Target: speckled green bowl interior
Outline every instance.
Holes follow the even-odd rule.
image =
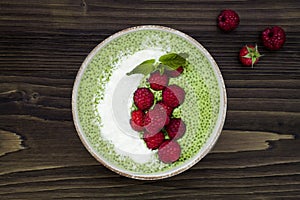
[[[208,52],[198,43],[188,36],[178,31],[164,27],[154,26],[142,26],[125,30],[114,35],[104,41],[94,49],[84,62],[79,72],[75,82],[73,93],[73,111],[74,121],[79,135],[85,146],[96,159],[112,170],[126,176],[139,179],[156,179],[168,177],[179,173],[187,169],[199,161],[210,150],[217,139],[221,131],[224,122],[226,110],[226,97],[224,84],[221,75],[215,62]],[[187,129],[185,136],[177,141],[183,149],[179,160],[171,164],[164,164],[156,157],[154,162],[140,163],[136,162],[128,156],[119,155],[114,148],[114,144],[104,139],[101,135],[101,117],[97,110],[97,106],[104,97],[105,88],[120,59],[131,55],[138,51],[147,49],[159,49],[170,52],[181,53],[189,53],[188,64],[183,75],[178,78],[170,80],[170,84],[177,84],[186,90],[186,95],[185,102],[174,113],[182,118],[186,124]],[[141,86],[146,83],[142,81]]]

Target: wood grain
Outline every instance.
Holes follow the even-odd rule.
[[[266,150],[271,147],[270,142],[285,139],[294,139],[294,135],[280,134],[273,133],[267,132],[243,131],[242,131],[241,131],[224,130],[221,135],[218,142],[215,146],[212,151],[212,153],[238,152],[243,151],[251,151]]]
[[[0,199],[169,199],[300,199],[300,47],[300,4],[298,0],[273,1],[255,1],[233,0],[226,1],[164,0],[130,1],[88,0],[52,0],[48,1],[38,0],[19,1],[15,0],[1,0],[0,5]],[[83,60],[94,47],[110,35],[125,28],[143,24],[154,24],[168,26],[187,33],[198,41],[212,54],[219,66],[225,81],[228,97],[228,110],[223,132],[212,152],[188,171],[174,177],[157,181],[138,181],[119,176],[98,163],[84,148],[78,137],[73,124],[71,112],[71,95],[74,79]],[[264,28],[275,25],[282,26],[287,34],[287,40],[282,50],[271,52],[264,48],[258,36]],[[222,33],[216,26],[216,16],[224,8],[231,8],[239,13],[241,20],[239,28],[228,34]],[[247,43],[258,44],[260,51],[264,55],[254,69],[242,67],[237,58],[238,52],[242,45]]]
[[[9,153],[15,152],[21,150],[25,148],[22,145],[22,140],[18,134],[17,136],[17,134],[5,131],[1,131],[0,129],[0,156],[3,156]]]

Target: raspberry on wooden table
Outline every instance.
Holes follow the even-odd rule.
[[[281,48],[285,42],[286,38],[286,36],[285,32],[282,28],[278,26],[275,26],[271,28],[266,28],[262,33],[262,41],[265,47],[271,50],[277,50]]]
[[[239,24],[240,20],[238,15],[235,11],[228,9],[227,10],[223,10],[219,15],[217,19],[217,23],[219,28],[224,31],[227,32],[231,31],[237,28]]]

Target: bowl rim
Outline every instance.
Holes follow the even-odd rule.
[[[167,178],[181,173],[187,170],[193,166],[197,163],[210,152],[213,147],[216,143],[220,135],[225,121],[227,108],[227,97],[225,85],[222,75],[218,66],[216,62],[211,55],[200,43],[190,36],[182,32],[175,29],[163,26],[155,25],[142,25],[140,26],[136,26],[124,29],[110,36],[97,45],[88,55],[83,62],[80,67],[76,76],[73,87],[72,94],[72,99],[71,103],[72,107],[73,122],[75,126],[78,135],[81,141],[90,154],[99,162],[107,168],[114,172],[123,176],[135,179],[144,180],[155,180]],[[140,30],[155,30],[164,31],[179,36],[193,44],[201,53],[203,53],[210,63],[216,77],[220,91],[220,101],[219,112],[215,127],[209,137],[199,151],[194,157],[191,161],[188,161],[180,166],[170,170],[153,174],[145,174],[141,175],[132,173],[132,172],[120,169],[107,161],[101,158],[97,153],[91,146],[84,133],[81,127],[78,115],[77,103],[78,91],[81,79],[92,58],[96,55],[98,51],[104,47],[110,42],[115,39],[123,35]]]

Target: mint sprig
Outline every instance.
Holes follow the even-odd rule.
[[[147,60],[138,65],[131,71],[127,73],[127,75],[138,74],[142,74],[146,76],[155,70],[159,70],[161,74],[163,74],[165,69],[170,70],[176,70],[178,67],[183,66],[186,64],[186,59],[188,56],[188,54],[186,53],[178,53],[180,54],[173,53],[169,53],[160,57],[158,63],[155,63],[155,59],[153,59]]]
[[[186,59],[180,55],[175,53],[170,53],[166,54],[160,57],[159,60],[161,63],[168,66],[174,70],[175,70],[180,66],[185,65],[186,61]]]
[[[149,59],[151,60],[147,60],[143,62],[134,68],[133,70],[126,74],[127,75],[138,74],[142,74],[146,76],[147,75],[151,73],[156,67],[154,66],[155,60],[156,59]]]

